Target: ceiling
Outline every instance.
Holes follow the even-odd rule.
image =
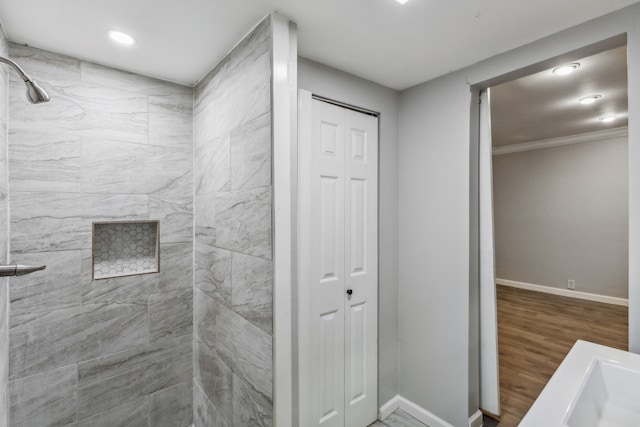
[[[627,48],[623,46],[576,61],[581,66],[571,74],[560,76],[548,70],[490,88],[492,139],[493,146],[502,146],[527,142],[538,141],[627,126],[628,122],[627,97]],[[581,105],[578,100],[589,95],[602,95],[597,101],[589,105]],[[599,119],[612,114],[617,119],[607,124]]]
[[[171,81],[192,85],[200,79],[222,59],[226,53],[268,13],[277,10],[298,24],[300,55],[398,90],[404,89],[637,2],[640,0],[412,0],[403,5],[391,0],[119,0],[101,1],[79,0],[3,0],[0,4],[0,18],[11,41]],[[118,29],[132,34],[139,43],[127,48],[113,45],[106,37],[107,29]]]

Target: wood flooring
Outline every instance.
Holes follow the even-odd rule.
[[[501,418],[498,427],[516,427],[575,342],[580,339],[626,350],[628,346],[628,307],[588,301],[497,285],[498,336],[501,403]]]

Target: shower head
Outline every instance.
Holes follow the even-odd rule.
[[[0,62],[5,63],[12,66],[16,70],[23,80],[27,88],[27,98],[31,103],[35,104],[47,102],[51,99],[44,89],[39,86],[18,64],[11,60],[7,58],[0,56]]]
[[[27,92],[26,90],[28,100],[33,104],[37,104],[50,101],[50,97],[49,96],[44,89],[39,86],[34,80],[29,80],[25,82],[27,88]]]

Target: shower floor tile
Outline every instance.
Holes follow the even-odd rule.
[[[400,409],[399,408],[383,421],[376,421],[368,427],[429,427],[422,423],[405,412]]]

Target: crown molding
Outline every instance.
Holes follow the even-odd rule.
[[[570,136],[522,143],[496,147],[493,148],[492,153],[494,156],[538,149],[549,148],[566,145],[588,142],[599,141],[627,136],[628,134],[628,127],[622,127],[611,129]]]

